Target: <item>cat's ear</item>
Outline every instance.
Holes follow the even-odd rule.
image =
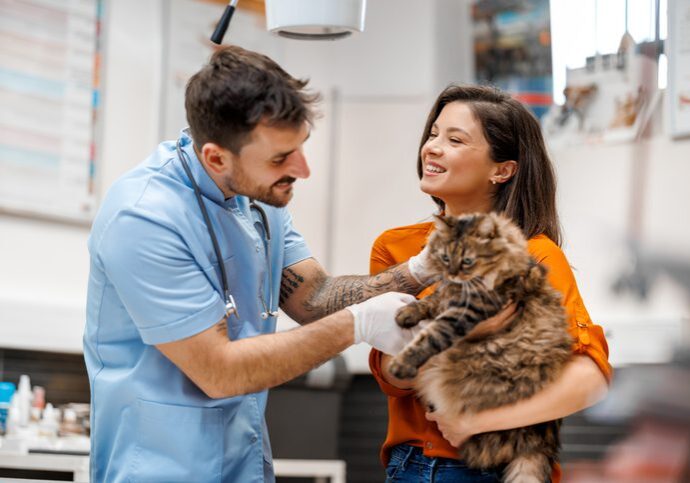
[[[491,213],[495,220],[497,232],[503,237],[512,243],[520,247],[524,247],[527,242],[521,229],[505,214]]]
[[[434,214],[434,223],[437,230],[442,232],[447,233],[453,225],[453,219],[450,217],[442,215],[438,215]]]
[[[530,265],[525,275],[524,284],[525,288],[529,291],[534,291],[539,289],[543,284],[548,272],[547,268],[533,260],[532,259]]]
[[[497,221],[496,217],[494,213],[490,213],[485,215],[480,215],[479,220],[477,227],[477,231],[480,236],[484,238],[492,238],[496,237],[497,233]]]

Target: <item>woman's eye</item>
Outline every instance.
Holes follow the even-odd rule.
[[[428,136],[428,139],[431,139],[437,137],[437,133],[431,132],[430,132]]]
[[[472,266],[474,263],[474,259],[468,257],[464,257],[462,261],[463,265],[468,266]]]
[[[450,138],[450,141],[453,143],[462,143],[462,140],[458,138]]]

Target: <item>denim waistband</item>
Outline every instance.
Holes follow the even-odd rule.
[[[457,459],[441,457],[431,457],[423,455],[423,448],[411,445],[401,444],[392,448],[390,455],[390,459],[399,461],[406,465],[407,463],[414,462],[425,464],[433,464],[437,467],[439,466],[468,467],[464,461]]]

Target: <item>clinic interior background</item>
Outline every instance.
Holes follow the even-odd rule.
[[[265,32],[262,18],[241,9],[237,12],[226,40],[270,55],[292,75],[311,78],[311,87],[323,93],[322,113],[305,148],[312,171],[311,179],[297,182],[291,209],[297,228],[304,234],[316,258],[335,275],[367,272],[370,246],[383,229],[427,220],[435,210],[431,200],[419,191],[415,167],[419,139],[428,109],[439,91],[450,82],[473,81],[471,25],[468,0],[369,0],[365,32],[344,41],[307,43],[276,38]],[[667,132],[664,101],[651,117],[651,136],[636,143],[585,143],[572,146],[550,146],[559,181],[559,208],[565,236],[564,250],[574,268],[578,283],[593,320],[606,328],[614,366],[634,362],[660,362],[669,358],[674,345],[688,336],[688,291],[663,271],[655,278],[646,301],[629,293],[617,294],[610,288],[629,266],[631,253],[627,241],[631,223],[641,227],[640,240],[645,249],[690,265],[690,227],[687,210],[690,206],[690,140],[672,140]],[[201,27],[188,22],[215,22],[223,8],[222,3],[199,4],[190,0],[159,0],[119,0],[106,2],[103,77],[103,108],[100,115],[98,190],[103,195],[115,179],[149,155],[161,138],[173,139],[184,125],[180,79],[173,78],[177,46]],[[87,249],[88,227],[0,215],[0,318],[2,347],[79,353],[81,345],[89,264]],[[367,347],[354,347],[345,353],[351,372],[367,372]],[[185,8],[195,8],[195,15],[185,15]],[[283,315],[281,328],[291,326]]]

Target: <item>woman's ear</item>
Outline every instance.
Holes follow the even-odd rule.
[[[516,174],[518,169],[518,165],[516,161],[512,160],[508,160],[503,162],[495,164],[494,172],[489,180],[494,184],[499,183],[504,183],[508,181]]]

